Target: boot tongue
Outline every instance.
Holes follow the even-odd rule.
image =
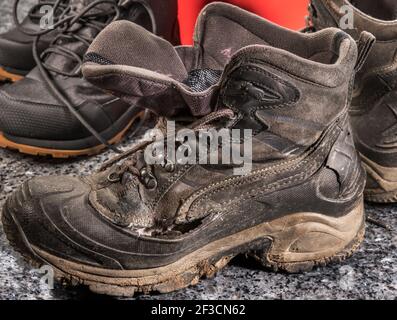
[[[46,64],[58,70],[68,73],[79,69],[80,65],[79,61],[77,61],[70,55],[65,56],[57,53],[50,53],[45,60]],[[94,39],[100,31],[98,29],[80,22],[77,22],[66,30],[63,34],[69,36],[75,35],[87,39]],[[82,58],[88,48],[84,43],[71,37],[67,38],[62,37],[52,48],[58,48],[70,50]],[[76,15],[83,11],[87,6],[96,1],[97,0],[70,0],[71,11],[68,15]],[[108,3],[99,4],[91,9],[86,15],[90,15],[110,12],[112,10],[112,6]],[[103,16],[96,21],[104,23],[106,22],[107,16]],[[95,24],[95,20],[90,21]],[[114,0],[115,4],[116,0]]]

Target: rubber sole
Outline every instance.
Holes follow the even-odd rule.
[[[90,156],[95,155],[99,153],[107,147],[102,144],[91,148],[76,150],[63,150],[55,149],[43,148],[22,144],[17,143],[10,140],[5,137],[1,131],[0,133],[0,147],[18,151],[19,152],[25,154],[37,156],[50,156],[54,158],[59,158],[64,159],[76,157],[81,156]],[[114,137],[107,142],[110,144],[116,144],[120,142],[128,131],[136,122],[141,120],[144,116],[144,112],[138,114],[129,122],[127,126]]]
[[[365,157],[366,156],[361,155],[362,162],[368,176],[368,182],[364,193],[366,201],[377,203],[393,203],[397,202],[397,168],[393,168],[385,167],[379,165]]]
[[[0,67],[0,81],[10,82],[14,82],[22,79],[23,77],[23,76],[16,74],[11,73]]]
[[[62,259],[29,244],[7,204],[3,208],[3,221],[4,229],[11,245],[18,251],[32,264],[36,266],[47,264],[54,268],[55,278],[65,284],[87,286],[91,291],[96,293],[117,296],[132,296],[136,293],[166,293],[178,290],[198,283],[201,278],[214,276],[216,272],[224,267],[238,254],[247,254],[256,258],[263,266],[271,268],[275,271],[285,271],[291,273],[309,271],[316,266],[323,266],[333,262],[340,262],[351,256],[357,249],[363,240],[365,231],[364,214],[364,205],[362,200],[351,212],[341,218],[333,218],[315,213],[299,213],[259,225],[213,242],[171,264],[158,268],[138,270],[108,270],[72,262]]]

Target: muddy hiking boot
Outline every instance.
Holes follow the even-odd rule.
[[[40,55],[37,46],[42,37],[35,37],[33,48],[37,65],[25,78],[0,90],[0,147],[14,149],[26,154],[37,155],[48,155],[58,158],[66,158],[75,156],[96,154],[106,147],[112,148],[117,151],[112,145],[120,141],[125,134],[142,115],[142,110],[93,86],[84,79],[81,72],[83,57],[96,35],[113,21],[122,19],[137,23],[176,44],[179,43],[179,31],[177,19],[177,0],[159,1],[155,0],[141,1],[128,0],[121,3],[117,1],[71,0],[66,15],[54,24],[59,32],[52,44]],[[118,51],[119,47],[112,47],[111,50]]]
[[[397,65],[395,59],[395,52],[397,48],[397,0],[380,0],[376,1],[366,0],[355,1],[335,0],[312,0],[310,20],[312,28],[319,30],[328,27],[339,27],[339,21],[352,23],[353,29],[344,30],[358,41],[360,32],[367,31],[373,34],[377,40],[368,58],[361,71],[357,74],[351,110],[351,120],[356,146],[361,156],[368,175],[367,185],[365,191],[366,200],[381,203],[397,202]],[[348,20],[341,18],[347,13],[346,7],[353,14]],[[342,6],[346,6],[344,10],[340,10]]]
[[[20,0],[15,0],[14,5],[14,10],[13,14],[16,25],[12,30],[0,35],[0,82],[12,82],[20,79],[31,71],[36,65],[34,60],[32,48],[33,48],[34,34],[40,31],[40,23],[46,12],[40,10],[43,6],[52,7],[54,14],[54,22],[58,21],[68,7],[69,0],[41,0],[30,9],[26,18],[20,24],[17,19],[18,7]],[[56,32],[52,32],[41,38],[38,48],[39,54],[48,47],[56,35]]]
[[[181,164],[167,156],[158,164],[148,164],[145,154],[157,141],[145,143],[105,164],[99,172],[89,177],[80,178],[60,176],[36,178],[26,183],[7,200],[3,212],[4,229],[12,246],[33,263],[50,265],[54,267],[57,279],[88,286],[94,292],[115,295],[131,295],[135,293],[168,292],[196,284],[201,277],[213,275],[239,253],[248,253],[265,266],[289,272],[309,271],[316,266],[344,260],[358,248],[364,236],[363,194],[365,175],[354,147],[347,116],[358,51],[354,39],[338,29],[329,29],[313,34],[298,33],[284,29],[234,6],[217,3],[206,7],[200,15],[196,28],[194,46],[175,47],[139,26],[125,21],[115,22],[101,32],[88,51],[83,68],[84,76],[91,82],[123,98],[127,103],[145,107],[163,117],[171,119],[194,119],[187,127],[195,132],[206,129],[231,129],[252,131],[252,137],[233,140],[232,147],[239,148],[250,138],[252,142],[251,170],[243,174],[236,174],[234,169],[241,169],[241,164]],[[168,127],[161,121],[157,128],[162,132]],[[164,134],[168,139],[172,134],[167,130]]]

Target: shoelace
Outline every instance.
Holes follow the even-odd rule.
[[[157,188],[158,183],[153,171],[153,166],[144,163],[143,156],[144,149],[154,142],[154,140],[150,141],[146,141],[116,157],[103,165],[99,171],[102,172],[112,167],[113,169],[108,176],[108,181],[115,183],[120,181],[124,184],[129,180],[125,174],[127,173],[136,176],[145,187],[151,190]],[[236,120],[235,113],[230,109],[223,109],[210,113],[187,127],[197,132],[200,130],[205,130],[215,127],[210,124],[222,119]],[[176,164],[165,158],[165,159],[161,166],[168,172],[175,172]],[[166,125],[164,119],[161,119],[156,127],[163,132],[165,137],[167,137]],[[121,160],[126,160],[123,164],[117,165]],[[136,167],[140,164],[140,168]]]
[[[120,18],[122,8],[125,1],[107,0],[98,0],[91,3],[84,8],[77,12],[69,5],[55,21],[52,29],[43,30],[38,32],[34,32],[24,29],[19,23],[15,11],[14,16],[15,22],[22,32],[34,37],[33,48],[33,56],[41,75],[51,92],[61,103],[65,105],[74,117],[103,145],[117,153],[122,153],[119,149],[111,145],[89,124],[57,86],[50,72],[70,77],[81,77],[81,66],[83,62],[83,58],[78,55],[74,51],[57,44],[60,40],[76,41],[84,44],[88,48],[94,39],[81,36],[73,32],[73,26],[78,24],[86,27],[90,27],[100,32],[104,27]],[[48,54],[58,54],[76,61],[76,68],[71,72],[65,72],[43,62]],[[59,33],[54,40],[51,46],[40,55],[38,52],[38,44],[42,36],[54,31],[55,30]],[[144,5],[151,18],[153,29],[156,30],[156,25],[153,12],[150,8]],[[97,10],[93,13],[93,9],[105,4],[109,5],[110,9],[105,11],[101,10]],[[57,0],[54,4],[54,10],[62,7],[65,0]],[[16,12],[19,0],[17,0],[14,6]]]

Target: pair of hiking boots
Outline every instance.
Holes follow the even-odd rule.
[[[99,172],[88,177],[41,177],[28,181],[7,200],[3,210],[3,225],[10,243],[34,264],[48,264],[54,268],[57,279],[88,286],[94,292],[115,295],[132,295],[139,292],[170,292],[198,282],[201,277],[213,275],[239,253],[250,254],[266,267],[289,272],[300,272],[347,258],[359,247],[365,233],[364,190],[369,200],[394,201],[397,189],[394,178],[393,146],[395,117],[392,107],[394,93],[393,42],[397,29],[392,22],[379,21],[380,3],[391,4],[387,0],[377,1],[374,12],[341,0],[312,0],[310,26],[306,33],[291,32],[234,6],[218,3],[208,5],[200,14],[196,27],[193,46],[175,46],[138,25],[127,21],[113,22],[96,37],[85,55],[82,71],[86,81],[136,108],[149,110],[161,117],[157,129],[166,137],[171,137],[164,118],[175,120],[178,125],[199,132],[204,129],[252,130],[252,171],[235,175],[241,164],[181,164],[164,154],[160,164],[146,162],[145,151],[157,144],[157,140],[147,142],[105,164]],[[355,28],[350,35],[337,28],[342,5],[347,5],[354,12]],[[246,140],[235,138],[231,147],[239,152]],[[360,155],[370,176],[367,185]],[[374,37],[364,30],[373,31],[380,41],[374,45]],[[355,150],[354,138],[360,153]]]

